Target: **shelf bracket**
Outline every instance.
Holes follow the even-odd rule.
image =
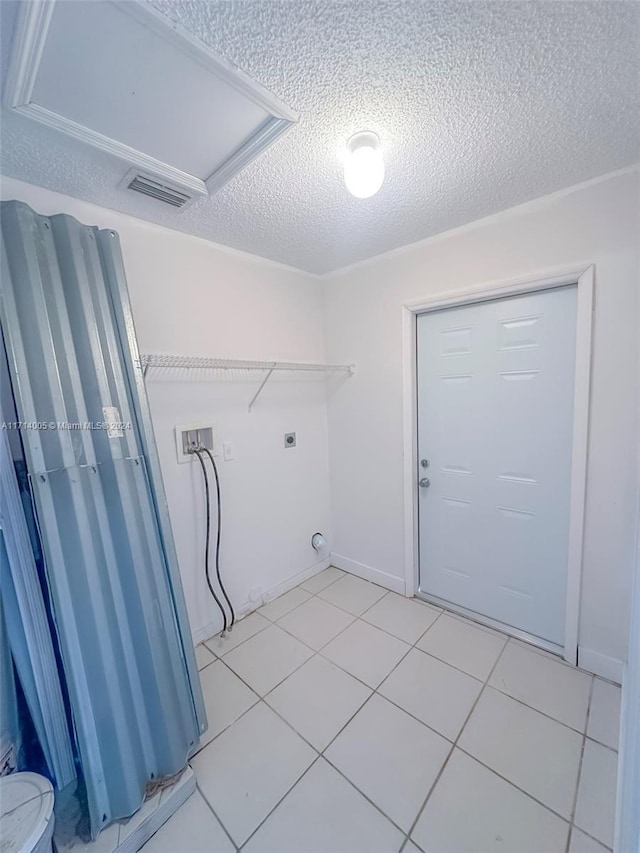
[[[275,363],[268,371],[263,380],[249,404],[248,409],[249,413],[252,413],[252,408],[268,381],[272,374],[276,368]]]

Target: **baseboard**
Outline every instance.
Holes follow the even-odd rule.
[[[344,571],[388,589],[401,595],[405,595],[405,579],[398,577],[384,572],[336,553],[332,551],[330,564]]]
[[[173,787],[157,794],[158,805],[144,820],[140,820],[140,815],[138,815],[139,824],[132,833],[120,842],[114,853],[136,853],[172,816],[196,790],[196,778],[192,769],[188,767],[183,776]],[[141,813],[149,808],[149,800],[141,808]]]
[[[274,599],[284,594],[332,565],[331,559],[327,557],[275,587],[274,587],[264,594],[262,604],[265,604]]]
[[[611,681],[619,685],[622,684],[624,669],[624,662],[618,659],[610,657],[602,653],[580,646],[578,649],[578,667],[596,675]]]
[[[332,565],[331,559],[327,557],[321,560],[264,593],[258,603],[247,601],[235,607],[236,619],[239,621],[254,610],[285,593]],[[219,621],[212,621],[192,632],[194,646],[210,638],[221,629]]]
[[[194,647],[214,636],[217,633],[221,631],[221,624],[217,621],[211,621],[200,628],[192,632],[192,636]],[[238,622],[245,615],[239,611],[235,613]]]

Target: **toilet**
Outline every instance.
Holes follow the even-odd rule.
[[[54,791],[50,782],[38,774],[30,772],[17,772],[0,778],[0,850],[4,853],[52,853],[52,841],[54,825]]]

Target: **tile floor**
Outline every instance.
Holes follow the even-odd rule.
[[[193,762],[199,790],[143,848],[145,853],[369,853],[601,853],[612,848],[620,688],[564,664],[551,655],[419,601],[407,599],[331,567],[240,621],[227,639],[213,638],[196,649],[210,727]]]

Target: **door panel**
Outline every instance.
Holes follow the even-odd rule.
[[[417,319],[418,456],[429,461],[429,468],[419,467],[419,478],[428,476],[431,486],[419,489],[420,590],[559,645],[563,645],[567,575],[576,331],[577,286],[573,286],[422,314]]]

